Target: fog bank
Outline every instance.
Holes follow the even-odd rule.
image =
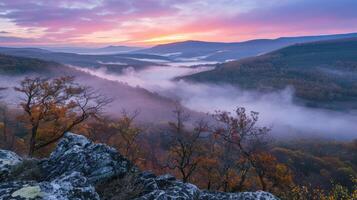
[[[138,86],[166,97],[179,100],[185,106],[193,110],[203,112],[213,112],[217,110],[233,111],[236,107],[241,106],[245,107],[249,110],[260,112],[260,124],[267,126],[272,127],[272,131],[275,136],[285,137],[300,136],[315,136],[332,138],[337,139],[349,139],[357,137],[357,114],[353,112],[344,113],[335,111],[309,108],[294,104],[292,99],[294,91],[291,87],[281,91],[264,94],[256,92],[242,90],[238,88],[228,85],[220,85],[191,83],[184,81],[172,81],[175,77],[187,75],[203,71],[213,69],[205,66],[194,68],[183,66],[158,67],[154,66],[140,71],[136,71],[131,68],[127,68],[121,75],[108,73],[105,69],[91,70],[93,69],[75,68],[77,69],[107,80],[122,82],[134,87]]]

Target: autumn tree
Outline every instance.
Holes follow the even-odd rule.
[[[86,124],[86,130],[84,134],[93,141],[97,142],[98,143],[108,143],[109,145],[109,140],[110,142],[112,136],[115,135],[115,131],[111,125],[110,124],[114,123],[114,120],[108,116],[103,116],[99,118],[97,118],[94,120],[89,120]]]
[[[181,176],[183,182],[187,182],[198,168],[198,166],[202,159],[202,155],[201,136],[207,131],[208,127],[204,121],[200,121],[195,124],[192,130],[190,130],[184,125],[189,119],[190,117],[184,110],[181,106],[177,105],[174,111],[175,121],[169,122],[170,132],[170,139],[169,143],[171,147],[170,148],[168,154],[167,162],[165,167],[173,170],[177,170]]]
[[[246,183],[247,178],[250,167],[247,163],[245,158],[241,155],[239,150],[236,146],[231,143],[221,139],[222,138],[217,138],[218,142],[217,151],[218,154],[217,159],[219,164],[217,168],[221,178],[219,180],[217,189],[222,190],[226,192],[231,191],[242,191]]]
[[[114,138],[113,142],[118,149],[125,157],[129,158],[132,162],[137,162],[140,156],[140,145],[138,142],[139,137],[142,132],[142,131],[139,127],[134,124],[134,121],[139,114],[138,110],[133,112],[134,113],[130,113],[124,110],[121,117],[113,123],[109,125],[114,128],[115,133],[116,137]]]
[[[106,143],[114,147],[124,156],[136,164],[140,161],[143,153],[141,146],[143,141],[139,141],[141,135],[143,131],[136,123],[135,125],[135,120],[140,113],[140,112],[136,110],[132,112],[129,112],[123,109],[120,117],[112,117],[104,116],[94,121],[87,123],[87,127],[88,137],[97,142]]]
[[[196,174],[193,178],[193,181],[202,188],[204,188],[208,190],[219,190],[221,181],[222,182],[223,177],[220,175],[224,174],[220,172],[220,167],[222,163],[220,162],[221,150],[222,149],[217,142],[214,136],[215,135],[210,134],[202,141],[203,153],[199,167]]]
[[[22,97],[20,105],[24,112],[20,117],[21,121],[26,122],[29,131],[30,129],[29,148],[28,154],[31,158],[37,150],[48,146],[56,142],[63,137],[66,132],[70,131],[91,117],[95,117],[100,115],[106,105],[111,102],[111,100],[99,94],[91,88],[89,87],[82,86],[74,82],[74,77],[66,76],[52,79],[32,78],[25,78],[21,83],[19,87],[15,87],[15,90],[21,93]]]
[[[222,163],[235,164],[236,168],[235,168],[240,177],[236,190],[242,189],[246,180],[248,173],[252,170],[256,173],[262,189],[267,190],[267,183],[266,179],[268,176],[267,174],[269,167],[267,159],[273,159],[273,157],[266,154],[267,150],[263,148],[266,147],[267,143],[266,137],[270,129],[266,127],[260,127],[257,125],[258,119],[258,112],[253,112],[247,113],[245,108],[237,108],[235,111],[235,116],[227,112],[217,112],[214,116],[219,124],[218,128],[215,130],[215,134],[224,140],[224,148],[223,159],[228,159],[228,161],[224,160]],[[231,154],[235,155],[234,159],[238,159],[234,162],[232,161]]]

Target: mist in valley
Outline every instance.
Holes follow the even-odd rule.
[[[324,109],[310,108],[294,103],[293,99],[294,93],[294,89],[289,87],[278,92],[264,93],[243,90],[229,85],[218,85],[212,84],[192,83],[181,80],[175,80],[176,77],[188,75],[212,69],[212,67],[203,66],[199,67],[189,67],[186,65],[174,65],[170,66],[155,66],[137,71],[131,68],[124,69],[122,74],[115,74],[107,72],[105,68],[95,70],[87,68],[79,68],[75,67],[76,69],[97,77],[108,80],[127,84],[130,86],[144,88],[151,92],[156,93],[162,96],[178,101],[184,106],[194,111],[205,113],[213,113],[218,110],[231,111],[238,107],[244,107],[250,111],[256,111],[260,113],[259,124],[272,128],[272,133],[275,137],[282,138],[309,137],[319,137],[333,139],[350,139],[355,136],[357,128],[355,124],[357,121],[357,114],[353,111],[347,112],[335,111]]]
[[[350,139],[355,137],[356,131],[357,113],[353,111],[346,112],[323,109],[311,108],[296,104],[293,100],[294,89],[290,87],[277,92],[265,93],[244,90],[228,85],[193,83],[182,80],[176,80],[175,78],[214,69],[210,62],[192,61],[188,62],[166,62],[164,66],[153,66],[139,70],[129,67],[124,69],[121,74],[109,72],[105,67],[99,69],[70,66],[71,70],[63,75],[74,75],[78,83],[92,87],[102,94],[115,99],[106,111],[108,115],[117,116],[125,109],[130,112],[141,111],[138,120],[149,123],[163,123],[171,119],[176,100],[189,110],[194,118],[207,117],[206,113],[213,113],[218,110],[231,111],[238,107],[244,107],[248,110],[259,112],[259,124],[272,128],[272,133],[275,137],[282,138],[307,137],[320,137],[334,139]],[[8,89],[3,92],[3,98],[14,107],[20,98],[13,88],[26,76],[1,76],[0,84]],[[155,119],[151,116],[155,112]]]

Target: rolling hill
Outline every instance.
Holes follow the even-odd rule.
[[[300,102],[313,107],[322,107],[334,109],[357,109],[357,38],[351,38],[349,39],[342,39],[298,44],[287,47],[259,56],[244,59],[219,65],[214,70],[200,73],[185,77],[182,79],[198,82],[223,83],[228,83],[243,88],[252,90],[269,91],[280,90],[290,86],[295,89],[295,101]]]
[[[160,45],[147,49],[140,50],[136,52],[143,53],[156,54],[168,56],[173,58],[194,59],[200,59],[210,61],[216,61],[223,62],[229,60],[235,60],[252,56],[256,56],[265,53],[284,47],[298,43],[311,42],[316,41],[347,38],[357,37],[357,33],[351,33],[349,34],[326,35],[316,36],[290,37],[284,37],[276,39],[263,39],[253,40],[242,42],[229,43],[213,42],[193,41],[189,41],[166,44]]]

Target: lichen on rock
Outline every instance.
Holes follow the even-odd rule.
[[[28,187],[24,187],[14,192],[11,196],[15,198],[17,197],[27,199],[34,199],[43,197],[43,194],[40,187],[38,186],[26,186]]]
[[[69,174],[65,174],[57,178],[50,182],[44,181],[45,182],[25,181],[19,181],[0,183],[0,199],[5,200],[9,199],[14,200],[38,200],[42,199],[49,200],[71,200],[75,199],[82,200],[99,200],[99,196],[96,192],[93,186],[88,183],[87,179],[77,172]]]

